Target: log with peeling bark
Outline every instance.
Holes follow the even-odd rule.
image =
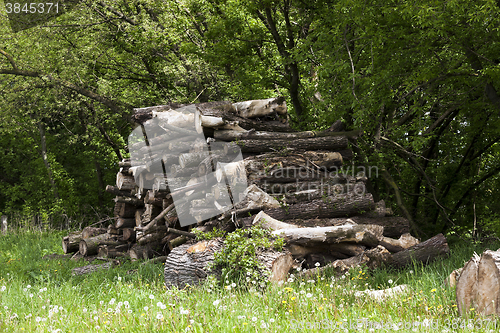
[[[209,270],[207,266],[213,264],[215,254],[223,248],[223,241],[219,238],[208,241],[202,241],[195,244],[184,244],[173,249],[168,256],[165,265],[164,275],[165,279],[165,284],[167,288],[175,287],[182,289],[188,285],[193,286],[197,285],[209,275],[213,275],[219,279],[220,271],[217,267]],[[257,253],[257,258],[260,263],[264,265],[266,271],[269,273],[271,281],[281,281],[285,279],[289,271],[295,264],[295,263],[290,253],[271,250],[268,250]]]
[[[284,237],[286,244],[296,244],[306,246],[313,246],[326,243],[334,243],[347,242],[367,245],[371,247],[377,246],[382,239],[383,227],[375,225],[353,225],[349,226],[324,227],[308,228],[288,228],[277,230],[272,232],[273,235]]]
[[[129,257],[128,251],[129,247],[128,243],[123,245],[115,246],[110,246],[106,245],[100,246],[98,250],[98,254],[97,254],[99,258],[108,258]]]
[[[319,137],[316,138],[284,140],[280,139],[274,140],[243,140],[235,141],[234,143],[239,146],[242,152],[247,153],[260,153],[265,152],[280,151],[284,149],[311,150],[329,150],[333,151],[342,150],[347,148],[348,141],[346,137]]]
[[[219,130],[214,132],[214,138],[220,140],[226,141],[245,140],[287,140],[304,139],[322,137],[334,137],[343,136],[349,138],[356,138],[361,135],[362,131],[358,130],[347,132],[331,132],[311,131],[284,133],[275,132],[255,131],[253,130],[245,131]]]
[[[466,316],[473,311],[474,315],[487,316],[493,315],[496,316],[500,315],[500,251],[485,250],[480,257],[476,253],[463,268],[456,285],[456,298],[459,315]]]

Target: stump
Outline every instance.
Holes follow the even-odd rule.
[[[500,315],[500,250],[495,251],[487,250],[480,257],[476,254],[470,259],[464,267],[457,282],[456,289],[456,295],[458,311],[459,315],[466,315],[473,308],[476,315],[486,316],[491,315]]]

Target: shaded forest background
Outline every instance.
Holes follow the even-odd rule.
[[[112,197],[104,191],[105,185],[114,183],[119,160],[126,156],[126,138],[133,128],[129,118],[134,108],[175,102],[194,103],[220,100],[238,101],[283,96],[288,103],[292,126],[299,130],[325,129],[340,118],[346,129],[362,129],[364,134],[353,147],[356,154],[355,165],[377,166],[380,174],[371,176],[370,189],[376,200],[383,199],[392,205],[397,214],[412,219],[424,237],[441,232],[476,238],[496,235],[500,230],[500,144],[500,1],[486,0],[414,1],[368,0],[260,0],[118,0],[82,1],[75,4],[72,10],[44,24],[14,33],[4,12],[0,18],[0,214],[34,217],[33,222],[66,227],[71,223],[92,223],[111,213]]]

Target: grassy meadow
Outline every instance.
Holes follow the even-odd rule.
[[[499,244],[477,245],[471,244],[451,244],[451,257],[426,266],[416,265],[400,271],[382,269],[371,272],[362,269],[354,270],[342,278],[326,275],[307,280],[300,280],[292,277],[286,282],[262,287],[250,279],[235,282],[227,281],[222,286],[212,281],[188,290],[168,290],[164,287],[162,264],[147,264],[127,262],[112,269],[83,276],[71,276],[71,269],[88,264],[84,261],[76,262],[64,259],[41,259],[45,255],[55,253],[62,254],[61,237],[68,232],[22,230],[0,236],[0,332],[303,332],[383,332],[390,331],[413,332],[437,331],[442,332],[497,332],[500,325],[495,318],[481,318],[473,315],[469,318],[458,318],[453,289],[444,286],[443,281],[454,268],[462,267],[475,251],[480,254],[485,248],[497,249]],[[384,289],[402,284],[409,284],[409,292],[384,301],[376,301],[365,296],[356,298],[353,292],[368,289]]]

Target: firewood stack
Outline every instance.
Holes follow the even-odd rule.
[[[322,267],[338,260],[347,260],[371,251],[395,253],[416,245],[418,241],[409,235],[409,225],[406,219],[392,215],[383,202],[374,203],[372,195],[366,192],[365,184],[370,170],[358,172],[344,163],[354,157],[348,147],[348,140],[354,140],[361,135],[360,131],[344,132],[337,121],[328,131],[295,132],[288,126],[286,104],[282,98],[233,103],[215,102],[192,105],[174,104],[136,109],[132,119],[138,126],[129,137],[128,147],[131,158],[121,162],[115,186],[107,186],[107,191],[116,195],[113,223],[106,229],[87,234],[73,234],[62,239],[65,253],[77,251],[81,254],[111,257],[127,256],[133,259],[145,259],[169,254],[165,264],[166,286],[192,284],[206,276],[200,273],[221,246],[221,240],[194,244],[193,228],[203,232],[210,231],[215,227],[231,232],[236,228],[249,227],[259,221],[287,239],[287,251],[280,253],[267,251],[261,255],[274,279],[283,279],[290,268],[298,266],[299,260],[303,267],[313,269],[319,262]],[[180,261],[189,266],[179,271]]]

